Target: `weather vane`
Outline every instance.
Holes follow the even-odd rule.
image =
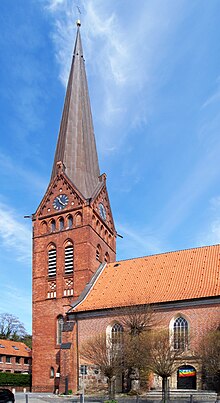
[[[81,24],[80,18],[81,14],[81,11],[79,5],[75,4],[78,14],[78,18],[76,22],[77,26],[80,26]]]

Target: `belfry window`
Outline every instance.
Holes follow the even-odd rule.
[[[102,250],[100,245],[98,243],[96,250],[96,260],[101,261],[102,258],[101,253],[102,255]]]
[[[109,263],[110,259],[108,252],[105,253],[105,258],[104,259],[106,263]]]
[[[177,350],[186,350],[188,346],[188,323],[186,319],[182,317],[178,317],[174,322],[173,333],[173,337],[174,349]]]
[[[56,258],[57,260],[56,252],[56,248],[53,244],[48,251],[48,276],[51,277],[56,276]]]
[[[73,246],[72,244],[65,247],[65,274],[71,274],[73,271],[73,261],[74,255],[73,250]]]
[[[57,319],[57,344],[61,344],[62,342],[62,333],[64,322],[63,316],[61,314]]]

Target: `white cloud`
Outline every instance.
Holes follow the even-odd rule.
[[[42,194],[45,189],[46,189],[47,183],[45,177],[44,179],[35,172],[32,171],[26,167],[24,168],[20,165],[19,165],[17,159],[16,161],[9,156],[4,153],[0,151],[0,169],[2,169],[5,177],[13,177],[15,172],[16,172],[16,182],[20,178],[22,182],[22,187],[26,183],[27,186],[32,188],[33,191],[33,189],[38,193]]]
[[[198,235],[198,244],[202,246],[205,245],[211,245],[220,243],[220,196],[216,196],[218,197],[213,197],[210,201],[210,218],[208,226],[203,231],[203,232]]]
[[[99,86],[100,99],[96,99],[96,119],[102,121],[106,128],[102,141],[102,150],[111,148],[117,142],[118,148],[126,138],[128,127],[135,127],[141,123],[146,124],[148,120],[148,116],[152,106],[152,97],[165,79],[164,73],[159,73],[158,66],[163,66],[162,61],[170,45],[167,39],[174,31],[183,13],[183,1],[174,6],[172,1],[167,1],[165,5],[160,1],[148,2],[141,2],[141,6],[128,2],[130,13],[125,27],[119,4],[114,5],[110,2],[98,0],[82,0],[80,6],[82,10],[82,23],[83,45],[90,73],[90,77],[95,78],[95,84]],[[74,37],[74,16],[77,16],[76,3],[74,4],[68,0],[62,1],[48,0],[49,10],[55,21],[52,35],[55,45],[57,57],[60,67],[60,77],[62,82],[66,84],[68,76]]]
[[[132,256],[132,257],[160,253],[163,251],[160,240],[155,237],[153,233],[149,230],[145,228],[144,230],[140,228],[138,230],[130,227],[128,224],[116,223],[117,232],[125,238],[123,239],[118,238],[117,244],[119,250],[123,255]]]
[[[215,86],[217,87],[214,91],[212,95],[208,97],[208,98],[203,104],[201,109],[207,108],[209,106],[214,103],[219,101],[220,99],[220,76],[219,76],[216,81],[217,85]]]
[[[31,231],[28,226],[18,221],[16,212],[10,208],[6,205],[0,202],[0,223],[1,221],[0,230],[0,242],[4,248],[12,253],[16,260],[25,262],[30,264],[31,258]]]

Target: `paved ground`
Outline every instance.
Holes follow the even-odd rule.
[[[76,398],[65,396],[66,397],[57,396],[53,394],[41,393],[28,393],[26,394],[17,392],[15,395],[16,403],[41,403],[45,402],[52,403],[80,403],[80,397]],[[100,401],[94,399],[92,403],[99,403]],[[85,398],[85,403],[86,403],[86,399]]]
[[[66,403],[71,402],[69,401],[73,400],[66,397],[65,398],[59,397],[53,394],[44,394],[30,393],[26,394],[22,393],[16,393],[15,395],[16,403],[40,403],[47,402],[52,403],[54,402],[59,403],[57,402],[61,403],[65,402]]]

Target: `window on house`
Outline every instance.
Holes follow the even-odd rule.
[[[54,232],[56,230],[56,226],[54,218],[52,221],[51,219],[51,232]]]
[[[54,367],[51,367],[50,370],[50,378],[54,378],[55,372],[54,371]]]
[[[29,358],[25,357],[24,358],[24,364],[27,365],[29,364]]]
[[[178,317],[174,322],[173,333],[173,337],[174,349],[177,350],[186,350],[188,346],[188,324],[187,320],[182,317]]]
[[[70,214],[70,216],[68,216],[68,228],[72,228],[73,226],[73,218]]]
[[[122,345],[123,339],[123,326],[121,324],[117,323],[112,327],[111,332],[111,337],[112,345],[114,345],[118,347]]]
[[[21,358],[22,357],[16,357],[15,360],[16,363],[19,364],[20,364]]]
[[[6,363],[11,363],[11,356],[6,356]]]
[[[65,274],[71,274],[73,271],[73,260],[74,256],[73,251],[73,246],[72,244],[65,247]]]
[[[62,230],[64,229],[64,219],[61,217],[59,220],[59,229]]]
[[[63,317],[64,316],[60,315],[57,320],[57,344],[62,344],[62,334],[63,326],[64,322]]]
[[[51,246],[49,250],[48,251],[48,275],[49,277],[56,276],[56,250],[55,246]]]
[[[0,355],[0,362],[3,362],[3,357],[4,356]]]

